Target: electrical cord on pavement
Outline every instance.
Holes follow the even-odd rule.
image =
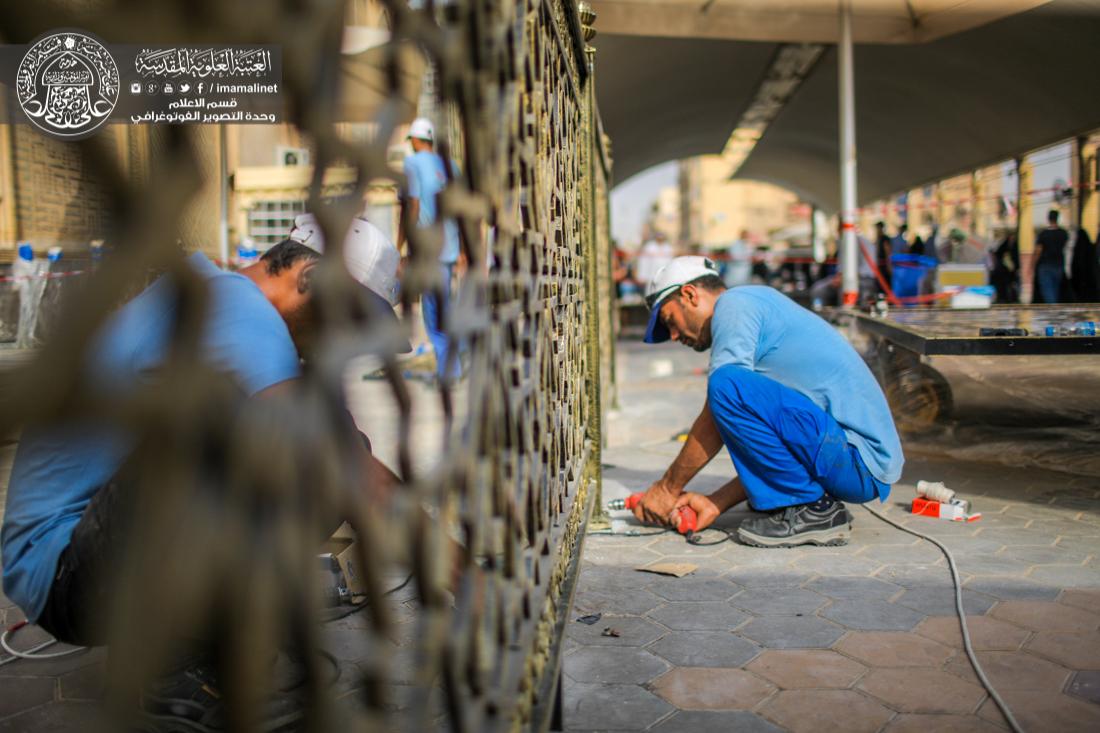
[[[695,546],[704,547],[717,545],[732,540],[734,532],[716,527],[711,527],[701,530],[690,532],[684,535],[686,543]],[[609,529],[605,530],[594,530],[587,534],[592,535],[631,537],[647,537],[677,532],[671,527],[649,531],[630,530],[623,532],[616,532]],[[701,536],[707,532],[718,532],[722,534],[722,538],[712,541],[702,541]]]
[[[52,638],[29,649],[22,651],[14,649],[10,643],[17,631],[29,625],[29,621],[22,621],[13,625],[0,634],[0,647],[11,656],[6,659],[0,661],[0,667],[20,659],[35,660],[43,660],[59,658],[85,651],[86,647],[77,647],[59,652],[39,653],[44,649],[58,643],[57,639]]]
[[[734,536],[734,532],[722,528],[714,527],[710,527],[702,530],[695,531],[688,534],[686,538],[687,543],[694,546],[705,547],[717,545],[726,542],[733,541]],[[706,532],[717,532],[722,534],[722,537],[713,541],[702,541],[701,536]]]
[[[329,617],[323,619],[323,623],[328,623],[346,618],[360,611],[370,604],[365,600],[355,604],[349,609]],[[411,572],[400,584],[384,592],[382,596],[389,596],[407,586],[412,579],[413,575]]]
[[[954,556],[947,547],[935,538],[904,526],[864,504],[863,508],[876,517],[902,531],[932,543],[942,551],[948,562],[955,588],[955,605],[960,624],[965,652],[980,681],[1005,717],[1011,729],[1016,733],[1025,733],[1010,710],[1007,704],[996,690],[984,672],[973,649],[962,601],[962,586]]]

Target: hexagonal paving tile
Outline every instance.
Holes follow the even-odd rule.
[[[1004,547],[1002,542],[977,536],[967,537],[948,537],[941,540],[956,556],[957,561],[963,562],[977,555],[994,555]]]
[[[887,546],[909,546],[916,545],[920,540],[908,534],[901,532],[890,526],[879,527],[863,522],[858,522],[853,526],[852,539],[852,544],[860,544],[878,547]]]
[[[1081,670],[1100,670],[1100,635],[1092,633],[1052,632],[1039,632],[1026,645],[1027,649],[1046,658],[1059,663],[1070,669]]]
[[[1064,519],[1036,519],[1027,528],[1029,532],[1034,532],[1053,537],[1064,537],[1091,536],[1096,534],[1097,527],[1086,520]]]
[[[1009,690],[1002,694],[1009,708],[1025,731],[1094,731],[1100,729],[1100,706],[1093,705],[1064,694],[1052,694],[1048,692],[1029,692]],[[1007,727],[1004,717],[991,698],[987,699],[978,712],[981,717]]]
[[[1100,589],[1070,589],[1062,592],[1058,599],[1060,603],[1087,610],[1094,610],[1100,608]]]
[[[874,577],[902,587],[909,588],[927,586],[950,586],[952,582],[951,574],[947,567],[929,564],[921,565],[888,565],[882,568]]]
[[[598,589],[608,589],[612,588],[631,589],[645,586],[646,577],[640,577],[639,572],[631,567],[626,567],[618,565],[598,565],[586,562],[580,569],[579,579],[585,588]]]
[[[885,668],[872,670],[860,681],[859,687],[881,700],[890,707],[901,712],[952,713],[963,714],[972,712],[985,696],[985,690],[980,686],[961,679],[955,675],[938,669],[920,668],[904,668],[890,669]]]
[[[1046,533],[1031,531],[1027,529],[1011,528],[987,528],[981,530],[976,536],[983,539],[998,542],[1008,546],[1032,545],[1041,546],[1049,546],[1053,544],[1057,536]],[[1033,510],[1033,506],[1029,505],[1024,511]]]
[[[1100,554],[1100,533],[1086,536],[1060,537],[1055,546],[1072,551],[1083,552],[1087,554]]]
[[[977,529],[986,529],[1001,528],[1008,529],[1025,527],[1031,520],[1028,518],[1015,515],[995,514],[987,512],[985,508],[986,500],[985,498],[975,500],[972,504],[976,507],[981,505],[982,517],[979,523],[986,526]]]
[[[954,650],[933,640],[909,632],[854,632],[847,635],[834,646],[836,650],[874,667],[940,667],[954,654]]]
[[[681,563],[690,563],[699,567],[695,574],[720,575],[726,573],[731,569],[730,563],[721,554],[715,555],[666,554],[659,557],[658,562]]]
[[[98,700],[102,698],[106,676],[105,662],[104,664],[91,665],[64,675],[59,679],[61,698],[68,700]]]
[[[748,589],[738,594],[729,602],[733,605],[760,616],[771,615],[811,615],[827,602],[826,598],[812,591],[800,588],[771,588],[769,589]]]
[[[793,550],[773,550],[756,548],[734,543],[724,543],[722,555],[732,566],[736,570],[768,570],[772,571],[789,570],[792,562],[803,555]]]
[[[1008,576],[973,576],[964,583],[964,587],[1000,600],[1054,600],[1060,594],[1060,588],[1035,582],[1026,578],[1020,578]]]
[[[673,631],[647,648],[652,652],[661,656],[676,666],[695,667],[740,667],[759,653],[759,647],[731,633],[703,631]]]
[[[1100,566],[1094,559],[1082,566],[1035,566],[1027,573],[1027,577],[1034,581],[1063,588],[1095,588],[1100,582]]]
[[[785,689],[833,688],[840,689],[847,688],[867,670],[864,666],[834,651],[809,649],[805,650],[767,650],[747,665],[747,669]]]
[[[1002,733],[1003,729],[973,715],[962,716],[958,715],[928,714],[902,714],[897,717],[885,728],[883,733],[928,733],[932,731],[936,733]]]
[[[726,601],[740,589],[729,581],[719,577],[706,577],[688,576],[683,578],[663,577],[655,580],[647,586],[651,592],[669,601]]]
[[[1001,555],[1033,565],[1082,565],[1087,558],[1086,554],[1072,551],[1063,547],[1056,546],[1050,547],[1024,546],[1014,547],[1010,546]]]
[[[608,613],[624,615],[642,615],[662,604],[661,598],[641,588],[631,590],[590,588],[585,585],[578,589],[574,603],[574,612],[578,616],[596,613]]]
[[[977,656],[984,672],[998,691],[1009,690],[1048,690],[1052,692],[1060,692],[1065,685],[1070,675],[1069,670],[1052,662],[1022,651],[1008,652],[998,651],[996,652],[977,652]],[[946,667],[947,671],[978,684],[978,679],[966,654],[959,654]]]
[[[857,556],[852,557],[828,554],[811,554],[796,560],[792,565],[795,569],[830,576],[869,576],[884,564],[872,559]]]
[[[895,602],[927,615],[947,615],[956,611],[955,589],[945,588],[924,587],[906,590]],[[969,615],[980,615],[985,613],[994,605],[995,600],[971,590],[964,589],[962,594],[964,611]]]
[[[1061,632],[1076,632],[1095,631],[1100,625],[1100,615],[1054,602],[1038,601],[1005,601],[998,604],[990,613],[995,617],[1035,631]]]
[[[986,651],[1013,651],[1018,649],[1030,635],[1029,631],[1004,621],[987,616],[967,616],[967,624],[972,646],[975,650]],[[962,649],[963,645],[959,619],[955,616],[933,616],[922,621],[915,629],[916,633],[955,649]]]
[[[667,633],[665,629],[643,617],[635,616],[621,616],[605,615],[594,624],[590,625],[572,621],[567,624],[566,633],[568,638],[583,646],[599,645],[606,646],[645,646]],[[604,636],[602,632],[608,626],[620,632],[618,637]],[[573,618],[577,617],[576,610]]]
[[[833,599],[842,600],[871,599],[887,600],[894,596],[902,591],[902,587],[875,577],[837,576],[833,577],[819,577],[806,584],[807,588]]]
[[[655,733],[683,733],[687,731],[694,733],[727,733],[732,730],[741,733],[784,733],[780,729],[753,713],[745,711],[680,711],[651,729]]]
[[[1100,704],[1100,671],[1081,671],[1074,674],[1066,688],[1066,693],[1093,703]]]
[[[852,690],[797,690],[780,692],[765,703],[759,711],[765,716],[793,733],[872,733],[879,730],[892,717],[893,713],[873,699]]]
[[[673,630],[708,630],[731,631],[749,619],[749,615],[731,606],[728,602],[716,601],[707,601],[703,602],[671,602],[649,613],[650,618]]]
[[[913,545],[872,547],[861,553],[860,557],[866,557],[882,564],[924,564],[935,563],[943,554],[937,547],[925,542]]]
[[[924,618],[922,614],[903,606],[883,601],[869,600],[865,601],[837,601],[822,611],[821,615],[851,629],[862,630],[901,631],[911,629]]]
[[[579,683],[570,687],[565,693],[563,709],[566,730],[644,729],[674,710],[667,702],[636,685],[608,685]]]
[[[52,677],[15,677],[5,679],[1,682],[3,693],[0,697],[0,718],[7,717],[52,701],[57,681]]]
[[[956,555],[956,563],[961,574],[968,575],[1013,576],[1023,576],[1033,567],[1031,564],[1002,555],[979,554],[963,557]]]
[[[644,650],[631,647],[594,647],[579,649],[565,656],[563,663],[563,670],[566,675],[579,682],[598,683],[639,684],[647,681],[667,670],[669,665],[662,659]]]
[[[656,678],[649,686],[650,690],[678,708],[696,710],[750,710],[777,690],[772,684],[742,669],[703,667],[677,667]]]
[[[815,616],[770,616],[752,620],[739,630],[739,634],[755,641],[766,647],[776,649],[817,648],[828,648],[844,633],[843,629]]]
[[[648,544],[647,548],[662,555],[681,555],[697,557],[717,555],[721,552],[721,544],[709,544],[695,545],[688,543],[685,536],[669,533]],[[717,534],[716,539],[722,539],[721,533],[707,533],[702,535],[702,542],[713,542],[715,539],[709,539],[709,534]]]
[[[763,569],[739,569],[726,575],[730,581],[746,588],[766,588],[797,587],[802,585],[814,577],[814,573],[790,569],[769,570]]]
[[[608,542],[600,541],[611,538],[596,537],[588,537],[584,550],[584,559],[595,564],[608,565],[619,565],[632,567],[643,562],[660,560],[662,556],[639,545],[640,540],[636,538],[630,538],[636,541],[628,544],[620,541]]]
[[[50,731],[78,731],[117,730],[117,721],[110,721],[99,704],[84,702],[57,702],[52,704],[42,705],[6,719],[0,722],[0,733],[25,733],[29,731],[41,732]]]

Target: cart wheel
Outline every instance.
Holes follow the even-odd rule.
[[[899,429],[904,432],[918,432],[927,430],[949,418],[953,410],[953,400],[950,387],[946,379],[936,370],[925,364],[920,364],[919,369],[912,373],[902,375],[887,387],[886,394]]]

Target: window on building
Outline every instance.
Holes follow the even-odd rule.
[[[262,252],[286,238],[293,226],[295,217],[306,211],[306,200],[257,201],[248,213],[248,237],[254,242],[256,249]]]

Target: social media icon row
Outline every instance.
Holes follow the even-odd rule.
[[[192,92],[192,86],[189,82],[184,82],[176,84],[169,82],[139,82],[135,81],[130,83],[130,93],[135,95],[145,93],[150,95],[159,93],[170,94],[187,94]]]

